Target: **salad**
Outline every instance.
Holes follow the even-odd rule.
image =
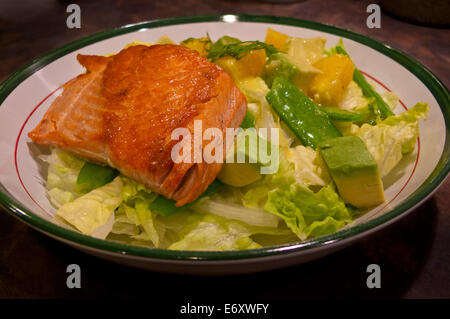
[[[225,163],[217,178],[196,201],[178,208],[173,201],[153,192],[144,185],[122,175],[113,168],[88,162],[57,147],[52,148],[50,155],[43,155],[42,159],[49,165],[46,186],[49,200],[56,209],[55,222],[90,236],[145,247],[179,250],[227,250],[246,249],[302,241],[336,232],[372,208],[384,202],[383,178],[388,176],[406,154],[413,152],[419,132],[419,120],[427,117],[428,104],[418,103],[405,112],[394,114],[399,99],[393,92],[379,93],[356,67],[341,41],[331,48],[325,48],[326,40],[320,37],[305,39],[283,34],[269,28],[264,42],[256,41],[243,41],[226,35],[213,42],[209,37],[186,39],[179,44],[198,52],[224,69],[232,78],[247,99],[248,109],[239,134],[253,135],[261,128],[280,130],[278,141],[257,135],[258,142],[276,147],[279,157],[276,171],[270,174],[261,174],[261,166],[265,165],[258,157],[244,163]],[[163,36],[157,43],[174,43],[168,36]],[[241,151],[247,158],[252,157],[246,145]],[[153,44],[136,41],[127,46]],[[240,152],[233,147],[227,156]]]

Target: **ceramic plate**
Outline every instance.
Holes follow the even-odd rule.
[[[139,23],[93,35],[68,44],[37,59],[15,73],[0,86],[0,203],[15,216],[36,229],[77,248],[110,260],[147,269],[172,272],[205,274],[218,273],[238,273],[260,271],[299,263],[314,259],[341,248],[398,219],[425,200],[447,176],[450,168],[449,93],[447,88],[429,71],[418,62],[399,51],[370,38],[334,27],[314,22],[270,16],[228,15],[214,15],[177,18]],[[378,91],[392,90],[397,93],[401,100],[395,112],[400,112],[420,101],[427,102],[430,107],[428,119],[420,124],[420,135],[414,152],[403,159],[390,178],[384,180],[387,201],[342,230],[334,234],[304,242],[244,251],[210,252],[174,251],[133,246],[93,238],[61,227],[51,222],[54,209],[46,198],[42,171],[35,157],[43,150],[31,143],[26,133],[34,128],[52,102],[62,92],[62,85],[84,71],[75,59],[78,53],[99,55],[120,51],[126,44],[135,40],[153,42],[165,33],[177,42],[190,37],[201,37],[208,33],[214,40],[226,34],[245,40],[263,40],[268,27],[290,35],[305,38],[319,36],[327,38],[327,46],[332,46],[342,37],[348,52],[358,67],[375,85]]]

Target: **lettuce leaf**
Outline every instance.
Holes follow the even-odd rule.
[[[311,66],[313,64],[319,60],[324,57],[323,52],[326,39],[322,37],[309,38],[309,39],[295,37],[291,37],[288,41],[288,54],[292,57],[299,63]]]
[[[273,215],[268,213],[261,209],[253,209],[219,200],[205,199],[198,202],[194,207],[195,210],[200,212],[209,213],[226,218],[230,220],[238,220],[243,222],[249,225],[257,226],[272,227],[276,228],[279,222],[279,218]]]
[[[262,175],[262,178],[248,186],[240,188],[228,189],[216,196],[230,203],[236,203],[252,209],[263,209],[268,197],[269,191],[279,187],[292,184],[297,182],[294,175],[294,165],[288,161],[284,153],[286,149],[280,147],[279,165],[277,173]]]
[[[347,134],[360,136],[365,143],[369,151],[377,162],[380,171],[381,177],[386,176],[398,163],[404,154],[410,153],[414,150],[417,138],[419,135],[419,119],[426,118],[429,108],[426,103],[418,103],[407,111],[397,115],[389,117],[375,125],[363,124],[359,129],[355,124],[346,132]]]
[[[63,205],[56,211],[55,216],[61,218],[84,234],[104,239],[108,234],[112,228],[114,221],[114,210],[122,203],[122,182],[120,177],[116,177],[113,181],[86,194],[74,200]]]
[[[385,103],[387,104],[392,111],[395,110],[396,107],[398,103],[399,99],[396,93],[388,91],[386,92],[380,94],[380,95]]]
[[[270,188],[264,183],[260,184],[262,185],[255,185],[243,194],[241,198],[241,202],[245,207],[252,208],[262,208],[264,205],[267,199]]]
[[[250,238],[251,233],[247,227],[237,222],[227,221],[218,217],[210,215],[205,215],[200,217],[199,217],[197,221],[187,226],[184,230],[185,234],[181,240],[174,243],[168,249],[177,250],[222,250],[248,249],[262,247]]]
[[[77,198],[81,195],[82,191],[77,183],[77,178],[79,173],[85,162],[73,155],[58,148],[51,148],[51,155],[41,156],[42,160],[48,163],[48,171],[46,187],[48,191],[48,196],[51,203],[58,208],[67,203]]]
[[[181,239],[168,247],[168,249],[177,250],[193,250],[216,251],[233,250],[252,249],[261,247],[262,246],[249,237],[254,234],[287,235],[288,231],[271,227],[262,227],[250,226],[238,221],[226,219],[222,217],[210,214],[205,214],[191,213],[189,217],[190,220],[184,228],[180,231]]]
[[[134,223],[138,230],[138,234],[131,235],[134,239],[147,241],[151,241],[155,247],[159,247],[161,238],[165,234],[162,228],[157,225],[156,218],[157,214],[151,211],[149,205],[156,199],[158,195],[150,190],[146,186],[128,178],[122,176],[121,178],[123,182],[122,197],[124,201],[120,207],[126,215],[130,222]]]
[[[315,237],[333,233],[351,221],[351,214],[343,201],[336,192],[333,184],[324,187],[316,193],[304,186],[297,184],[296,184],[275,189],[269,192],[267,203],[265,205],[265,210],[282,218],[290,229],[303,241],[309,237]]]
[[[162,237],[161,230],[158,232],[155,219],[155,214],[150,211],[149,206],[147,201],[141,198],[136,198],[133,206],[129,206],[125,204],[123,206],[127,216],[133,216],[131,219],[135,221],[135,226],[141,226],[143,230],[138,234],[132,236],[133,238],[147,241],[151,241],[155,247],[159,247],[160,243],[160,237]]]
[[[326,166],[323,160],[316,150],[314,150],[310,147],[300,145],[293,148],[286,149],[286,159],[292,164],[294,168],[293,174],[297,182],[297,183],[309,186],[315,185],[320,186],[326,186],[331,182],[331,178],[329,174]]]
[[[329,49],[328,50],[326,49],[323,50],[323,53],[328,56],[339,53],[338,52],[338,48],[344,48],[344,45],[343,40],[344,39],[340,38],[337,44]]]
[[[129,217],[124,208],[122,203],[115,212],[114,224],[111,230],[111,233],[119,235],[126,235],[131,237],[140,235],[141,231],[137,225],[137,221]]]
[[[348,85],[345,91],[342,99],[338,107],[345,110],[350,110],[361,109],[367,107],[370,100],[369,98],[363,96],[361,88],[352,80]]]

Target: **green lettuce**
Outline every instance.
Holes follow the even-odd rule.
[[[261,209],[254,209],[248,208],[244,206],[226,202],[221,200],[205,199],[198,202],[194,207],[195,210],[200,212],[209,213],[220,216],[226,218],[230,220],[238,220],[243,222],[249,225],[258,226],[272,227],[277,228],[280,219],[273,215],[268,213]]]
[[[180,231],[181,239],[168,247],[168,249],[177,250],[196,250],[213,251],[238,250],[260,248],[261,246],[250,237],[255,234],[280,235],[286,235],[290,233],[285,230],[269,227],[264,227],[250,226],[237,220],[231,220],[218,216],[210,214],[206,214],[190,213],[188,224]]]
[[[294,168],[293,173],[297,183],[308,186],[316,185],[317,186],[326,186],[331,182],[331,178],[328,172],[328,170],[322,158],[316,150],[314,150],[310,147],[307,147],[300,145],[293,148],[285,149],[286,158]]]
[[[350,110],[361,109],[367,107],[370,99],[364,96],[360,87],[352,79],[348,85],[345,91],[342,99],[338,107],[345,110]]]
[[[323,52],[326,39],[322,37],[309,38],[309,39],[295,37],[291,37],[288,42],[288,55],[295,59],[299,63],[306,66],[307,65],[311,66],[313,64],[324,57]]]
[[[306,89],[309,83],[316,74],[321,71],[312,65],[323,57],[323,49],[325,42],[324,38],[319,37],[308,39],[290,37],[288,41],[288,48],[287,53],[280,52],[270,55],[265,65],[262,73],[262,77],[270,88],[272,86],[273,80],[277,77],[282,77],[287,79],[294,83],[298,88],[302,90]]]
[[[77,185],[77,178],[79,173],[85,162],[73,155],[58,148],[51,148],[51,155],[42,156],[41,159],[48,163],[48,170],[46,186],[48,193],[49,200],[54,206],[58,208],[67,203],[72,201],[80,196],[82,192],[79,185]]]
[[[298,184],[309,187],[319,188],[327,185],[332,181],[327,168],[323,160],[319,154],[311,148],[300,145],[294,148],[280,148],[279,168],[276,173],[264,175],[262,179],[254,183],[249,187],[241,189],[240,203],[246,207],[251,208],[263,208],[268,198],[268,195],[271,190],[293,184]],[[238,197],[235,192],[233,197]]]
[[[398,103],[399,99],[396,93],[389,91],[385,92],[380,94],[380,95],[385,103],[387,104],[391,111],[395,110],[396,107]]]
[[[295,167],[287,158],[284,153],[286,149],[280,147],[279,165],[277,173],[261,175],[263,178],[250,185],[239,189],[235,189],[231,192],[231,196],[225,192],[219,195],[223,199],[233,203],[237,203],[248,208],[257,209],[263,209],[268,197],[269,191],[279,187],[292,184],[297,183],[295,176]]]
[[[141,226],[143,231],[136,235],[131,236],[134,238],[147,241],[151,241],[155,247],[159,247],[160,243],[160,232],[158,232],[156,225],[155,214],[150,211],[147,201],[140,198],[136,198],[133,206],[123,204],[124,209],[128,217],[129,215],[134,216],[130,219],[134,220],[136,226]]]
[[[55,216],[60,218],[74,227],[84,234],[104,239],[108,234],[112,228],[114,221],[114,210],[122,203],[122,182],[120,177],[116,177],[113,181],[86,194],[70,202],[64,204],[56,211]]]
[[[360,128],[353,126],[347,133],[351,135],[355,135],[360,136],[365,143],[369,151],[377,162],[380,171],[381,177],[388,175],[391,170],[400,162],[404,154],[410,153],[414,150],[417,138],[419,135],[419,119],[426,118],[429,108],[426,103],[418,103],[407,111],[397,115],[389,117],[375,125],[363,124]]]
[[[265,206],[265,210],[282,218],[290,229],[302,240],[312,237],[326,235],[335,232],[352,220],[351,214],[343,201],[336,192],[333,184],[324,187],[316,193],[304,186],[297,184],[278,188],[270,191],[268,195],[268,200]]]
[[[344,45],[343,40],[341,37],[340,39],[336,45],[327,50],[328,49],[324,49],[323,52],[325,55],[330,56],[338,53],[339,48],[344,48]]]
[[[120,205],[118,209],[115,212],[115,218],[113,226],[111,230],[112,234],[122,235],[126,235],[132,237],[137,236],[142,232],[138,226],[137,215],[136,217],[132,216],[131,219],[129,215],[125,212],[124,205]]]
[[[418,103],[407,111],[395,116],[390,117],[381,122],[382,125],[386,125],[392,127],[397,127],[406,126],[410,129],[409,134],[403,134],[401,140],[402,150],[402,154],[406,154],[411,152],[414,150],[416,141],[419,135],[419,120],[423,118],[425,120],[429,111],[429,107],[427,103]]]
[[[157,214],[151,211],[149,207],[152,202],[157,198],[158,194],[154,193],[144,185],[137,182],[126,177],[121,177],[123,182],[122,196],[123,200],[121,207],[128,218],[135,225],[139,231],[138,234],[132,234],[131,237],[138,240],[151,241],[155,247],[159,247],[161,238],[163,235],[163,229],[159,227],[156,218]]]

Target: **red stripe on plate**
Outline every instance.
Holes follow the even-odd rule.
[[[49,98],[54,94],[61,89],[67,84],[74,80],[76,78],[73,78],[57,88],[49,94],[35,106],[22,125],[16,140],[15,147],[14,155],[15,167],[17,175],[22,186],[27,194],[36,205],[44,211],[49,214],[45,209],[43,209],[31,195],[25,186],[20,175],[17,158],[17,151],[20,138],[24,128],[27,123],[36,110]]]

